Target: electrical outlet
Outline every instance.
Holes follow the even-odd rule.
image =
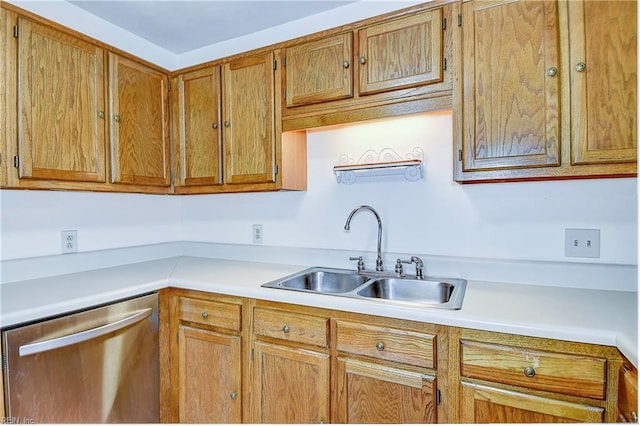
[[[61,253],[65,254],[68,253],[73,253],[77,252],[77,242],[78,244],[77,235],[77,230],[66,230],[61,232]]]
[[[565,257],[600,258],[600,229],[565,229]]]
[[[253,244],[262,244],[263,242],[263,229],[262,224],[254,224],[253,227]]]

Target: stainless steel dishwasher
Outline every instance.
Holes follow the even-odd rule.
[[[8,330],[2,331],[3,369],[7,410],[6,416],[14,423],[159,423],[159,406],[158,303],[157,294],[151,294],[92,309]]]

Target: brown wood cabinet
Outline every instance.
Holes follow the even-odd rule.
[[[170,183],[170,152],[168,102],[168,75],[140,63],[113,53],[109,53],[109,86],[111,154],[112,160],[112,183],[168,187]]]
[[[454,129],[456,146],[454,179],[460,182],[498,180],[603,176],[631,176],[636,174],[637,139],[636,2],[546,1],[513,1],[501,2],[467,1],[462,3],[459,66],[460,83],[455,87],[457,103],[454,107]]]
[[[638,423],[638,380],[637,369],[629,362],[625,360],[620,373],[618,396],[619,416],[619,421],[624,422],[629,422]]]

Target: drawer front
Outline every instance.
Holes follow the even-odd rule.
[[[254,313],[254,333],[257,335],[281,339],[289,341],[307,344],[324,347],[328,347],[329,335],[329,318],[294,313],[264,308],[255,308]]]
[[[385,360],[403,363],[426,368],[436,368],[436,336],[429,334],[351,322],[347,321],[337,321],[337,350],[343,352]]]
[[[241,306],[233,304],[227,303],[203,300],[184,297],[180,297],[179,302],[179,315],[181,320],[217,327],[238,331],[241,331]]]
[[[576,355],[539,351],[523,348],[489,344],[463,340],[461,344],[462,358],[461,372],[463,376],[535,389],[591,398],[604,399],[606,388],[606,359]]]

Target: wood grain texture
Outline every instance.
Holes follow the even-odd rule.
[[[256,335],[275,338],[297,343],[301,343],[324,347],[328,347],[329,327],[329,319],[325,317],[306,315],[293,312],[289,312],[278,310],[255,308],[254,313],[254,332]]]
[[[430,334],[346,321],[336,320],[337,338],[336,346],[338,351],[365,356],[378,359],[403,363],[426,368],[436,368],[436,336]],[[383,344],[383,350],[379,349],[378,344]]]
[[[178,313],[181,320],[213,327],[227,329],[237,331],[241,331],[241,305],[225,303],[214,301],[198,299],[191,297],[179,297],[179,309]]]
[[[18,141],[20,161],[20,178],[46,179],[68,181],[105,182],[105,150],[104,53],[102,49],[88,42],[53,28],[19,17],[18,58],[19,93],[18,98]]]
[[[462,382],[461,423],[551,423],[582,422],[600,422],[604,421],[603,408],[540,397],[512,391],[470,383]]]
[[[551,352],[546,352],[510,346],[488,344],[464,340],[461,343],[462,358],[461,363],[461,375],[468,377],[481,379],[530,388],[591,398],[605,399],[606,373],[606,359]],[[533,377],[527,377],[524,373],[525,368],[533,368],[535,372]]]
[[[637,423],[638,407],[638,380],[637,369],[627,362],[621,368],[619,384],[618,402],[620,417],[619,419],[623,421]]]
[[[0,187],[5,187],[17,179],[17,174],[12,167],[12,157],[16,155],[17,147],[16,138],[17,130],[17,45],[13,36],[13,27],[17,22],[16,14],[0,7],[0,123],[2,123],[0,127]]]
[[[349,32],[296,45],[286,49],[286,107],[290,107],[325,102],[353,96],[353,32]]]
[[[180,325],[178,337],[179,355],[179,422],[184,423],[241,423],[241,384],[240,356],[241,352],[240,337],[221,334]]]
[[[572,1],[568,4],[571,43],[570,56],[571,101],[572,115],[572,164],[637,162],[637,1]],[[579,63],[585,63],[586,69],[580,73],[576,68]]]
[[[413,423],[436,423],[437,419],[436,406],[436,384],[435,377],[426,375],[413,371],[400,369],[341,357],[337,361],[337,408],[338,416],[334,421],[338,423],[371,423],[375,424],[398,423],[402,424]]]
[[[177,163],[178,184],[183,186],[198,185],[222,185],[222,144],[221,135],[222,123],[220,122],[221,86],[220,66],[212,66],[206,68],[179,75],[175,80],[176,89],[172,92],[174,112],[174,156]]]
[[[168,110],[168,76],[135,61],[109,53],[109,90],[111,115],[110,122],[112,173],[112,183],[158,186],[169,187],[170,181]]]
[[[255,356],[255,366],[253,384],[254,402],[254,423],[286,424],[291,423],[328,423],[330,412],[330,365],[329,354],[297,348],[288,347],[257,341],[254,346]]]
[[[442,8],[403,18],[365,27],[358,32],[359,48],[357,53],[359,76],[359,94],[363,95],[403,88],[412,87],[442,81],[443,75],[443,33]]]
[[[302,131],[282,132],[280,141],[281,149],[281,165],[280,169],[281,181],[280,188],[287,190],[307,190],[307,139],[306,132]]]
[[[274,80],[274,52],[249,57],[223,64],[223,120],[225,167],[224,180],[225,184],[250,184],[275,182],[275,115]]]

